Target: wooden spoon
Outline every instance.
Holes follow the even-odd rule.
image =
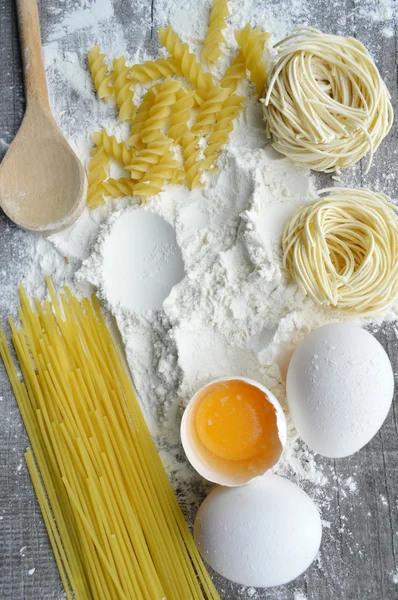
[[[20,128],[0,166],[0,206],[11,220],[24,229],[47,235],[67,228],[78,218],[84,207],[87,190],[87,180],[83,167],[75,154],[66,141],[51,113],[49,103],[42,57],[39,20],[36,0],[17,0],[18,18],[23,64],[26,100],[26,112]]]

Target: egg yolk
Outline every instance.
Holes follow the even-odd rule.
[[[261,390],[240,380],[233,380],[216,383],[210,386],[202,400],[196,414],[196,429],[199,439],[206,448],[217,457],[231,461],[240,461],[252,459],[262,453],[269,444],[279,443],[277,432],[275,409]]]

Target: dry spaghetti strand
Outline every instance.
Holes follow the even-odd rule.
[[[149,600],[188,600],[219,600],[219,596],[199,555],[142,414],[129,378],[95,298],[78,301],[66,287],[59,300],[49,279],[51,301],[30,303],[21,287],[21,329],[10,319],[13,342],[23,377],[20,382],[3,330],[0,328],[0,353],[9,376],[32,446],[27,450],[26,459],[67,597],[82,600]]]

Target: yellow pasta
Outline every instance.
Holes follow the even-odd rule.
[[[135,150],[127,146],[126,142],[118,142],[115,136],[110,136],[104,129],[98,132],[94,132],[94,142],[99,147],[103,147],[109,156],[115,159],[124,165],[130,165],[136,155]]]
[[[109,163],[109,156],[103,147],[94,149],[89,165],[88,172],[88,182],[87,203],[90,208],[94,208],[104,203],[103,192],[104,192],[103,183],[106,179],[108,175],[107,170]]]
[[[117,179],[113,178],[109,178],[103,185],[104,194],[115,198],[119,197],[128,196],[134,196],[134,188],[135,182],[129,178],[123,177]]]
[[[332,188],[321,191],[326,197],[299,208],[287,223],[282,236],[282,242],[284,266],[301,289],[318,304],[331,305],[347,316],[366,316],[376,314],[387,309],[398,294],[398,210],[386,195],[365,189]]]
[[[229,16],[228,0],[215,0],[211,11],[208,29],[204,43],[204,47],[201,54],[201,60],[216,63],[221,55],[221,45],[224,41],[224,37],[222,31],[226,26],[225,18]]]
[[[173,140],[169,139],[162,133],[158,132],[157,137],[147,144],[146,148],[141,151],[134,160],[127,168],[130,172],[131,179],[138,181],[142,179],[145,174],[158,164],[161,159],[169,152]]]
[[[163,189],[166,182],[175,183],[182,180],[182,176],[183,174],[179,168],[180,164],[179,161],[175,160],[172,151],[163,156],[158,164],[152,167],[139,183],[136,184],[134,188],[134,195],[144,198],[160,193]]]
[[[159,85],[156,96],[151,107],[149,109],[149,113],[140,132],[140,138],[142,142],[147,143],[157,139],[159,133],[166,125],[173,106],[176,102],[176,93],[181,89],[181,82],[173,80],[169,77],[167,77],[162,84]]]
[[[182,88],[176,93],[176,101],[173,106],[169,122],[168,137],[174,140],[177,144],[188,131],[188,123],[191,117],[191,110],[194,104],[193,91],[187,91]]]
[[[226,71],[220,81],[220,86],[224,88],[230,88],[232,92],[235,92],[239,81],[246,77],[246,64],[243,54],[239,53],[231,65]]]
[[[128,77],[130,71],[126,64],[125,57],[121,57],[113,60],[113,66],[114,90],[117,105],[119,108],[119,112],[118,116],[119,120],[123,120],[132,121],[137,109],[133,101],[134,93],[131,87],[132,82]]]
[[[265,42],[270,36],[272,34],[262,32],[260,28],[251,29],[250,25],[246,25],[242,31],[236,31],[235,36],[245,60],[246,67],[250,73],[250,79],[256,86],[257,94],[261,96],[263,95],[266,78],[266,68],[262,59],[264,50]]]
[[[276,150],[292,159],[294,163],[319,171],[331,172],[337,169],[351,167],[369,153],[369,158],[366,172],[369,171],[374,153],[390,130],[393,122],[393,111],[388,90],[372,58],[365,47],[357,39],[327,34],[312,28],[299,28],[290,36],[275,45],[278,52],[270,72],[263,107],[268,136],[273,136],[273,144]]]
[[[105,55],[101,53],[98,45],[96,45],[88,52],[88,62],[95,88],[99,98],[106,99],[113,95],[114,91],[111,75],[108,67],[104,61]]]
[[[206,163],[199,159],[200,153],[200,149],[198,145],[199,141],[198,135],[197,137],[191,132],[186,133],[181,140],[181,144],[183,151],[183,159],[186,181],[189,188],[190,189],[201,187],[201,175]]]
[[[211,89],[206,97],[206,99],[200,107],[197,115],[196,122],[192,127],[192,133],[206,135],[211,129],[217,118],[217,116],[221,109],[223,104],[230,94],[231,93],[229,88],[223,88],[218,85]]]
[[[7,371],[33,448],[26,451],[26,459],[68,600],[73,596],[81,600],[163,600],[167,598],[175,600],[220,600],[196,548],[143,417],[129,378],[95,298],[78,301],[66,288],[59,301],[49,280],[51,301],[35,302],[34,310],[21,287],[20,329],[10,320],[13,342],[24,380],[19,379],[4,333],[0,328],[0,353]]]
[[[214,165],[220,154],[224,145],[229,141],[229,134],[233,131],[234,121],[243,108],[244,97],[233,94],[225,100],[220,111],[217,116],[217,120],[209,137],[207,146],[204,152],[205,157],[208,159],[207,165],[209,166]]]
[[[145,147],[140,137],[141,132],[146,122],[149,117],[149,113],[155,101],[159,84],[149,89],[145,95],[133,121],[130,131],[130,136],[127,141],[127,144],[137,149],[141,149]]]
[[[165,59],[161,58],[151,61],[147,61],[142,64],[138,64],[131,67],[129,75],[132,80],[142,83],[146,83],[152,81],[174,74],[181,75],[181,70],[178,63],[175,59],[169,57]]]
[[[176,61],[180,68],[182,73],[198,91],[209,90],[213,84],[211,75],[204,72],[200,64],[197,60],[195,55],[189,51],[188,44],[181,42],[178,35],[173,31],[171,25],[166,28],[159,29],[159,39],[162,45],[167,49],[169,53]]]

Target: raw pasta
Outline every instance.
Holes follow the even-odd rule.
[[[100,52],[100,48],[97,44],[88,52],[88,62],[95,88],[99,98],[106,99],[113,95],[114,91],[111,76],[108,67],[104,61],[105,55]]]
[[[221,45],[224,41],[224,37],[222,31],[226,26],[225,18],[229,16],[228,0],[215,0],[211,11],[208,29],[206,37],[204,41],[204,46],[201,55],[201,60],[216,63],[221,55]]]
[[[153,61],[147,61],[141,65],[139,64],[135,65],[130,68],[130,78],[134,81],[145,83],[159,79],[173,74],[182,75],[181,70],[176,60],[170,57],[166,58],[167,59],[160,58]]]
[[[131,178],[122,177],[117,179],[113,178],[109,178],[106,182],[103,183],[104,194],[115,198],[119,197],[132,196],[134,195],[134,187],[135,183]]]
[[[163,130],[166,125],[172,109],[176,102],[176,95],[182,86],[180,82],[167,77],[162,84],[159,85],[157,92],[152,105],[149,110],[149,114],[140,132],[140,138],[142,142],[147,143],[153,141],[158,138],[159,131]]]
[[[393,112],[388,91],[373,61],[365,47],[357,39],[325,34],[312,28],[300,28],[276,46],[278,53],[269,75],[264,105],[264,116],[266,120],[268,136],[272,135],[274,148],[297,163],[315,170],[328,172],[352,166],[369,153],[368,171],[375,151],[390,129],[393,121]]]
[[[230,88],[232,92],[236,91],[237,86],[240,80],[244,79],[246,76],[246,64],[243,54],[239,53],[231,65],[226,71],[220,81],[220,86],[224,88]]]
[[[118,142],[115,136],[109,136],[105,129],[104,129],[98,132],[94,132],[94,141],[97,147],[103,147],[108,155],[109,156],[115,159],[124,165],[130,165],[135,157],[135,150],[131,148],[124,142]]]
[[[159,38],[160,42],[168,51],[170,55],[174,58],[181,69],[182,74],[186,77],[195,88],[199,90],[209,90],[213,84],[210,73],[205,73],[197,60],[195,55],[189,51],[188,44],[181,42],[178,36],[172,29],[171,24],[166,28],[159,29]]]
[[[219,84],[211,89],[206,97],[206,99],[200,107],[197,115],[196,122],[192,127],[192,132],[195,134],[200,134],[205,135],[209,133],[225,101],[231,93],[229,88],[222,88]]]
[[[193,91],[187,91],[182,88],[176,93],[176,99],[169,122],[168,137],[172,138],[177,144],[188,131],[188,123],[191,117],[191,110],[194,104]]]
[[[250,79],[256,86],[257,95],[263,95],[266,78],[266,68],[263,59],[264,48],[266,40],[270,37],[271,33],[265,33],[258,27],[252,30],[249,24],[241,31],[235,31],[235,37],[239,45],[244,58],[246,67],[250,73]]]
[[[134,93],[131,88],[132,82],[128,77],[129,73],[129,69],[126,65],[125,57],[121,57],[114,60],[113,65],[114,90],[115,94],[116,102],[119,108],[119,113],[118,118],[121,120],[131,121],[135,115],[137,108],[133,102]]]
[[[283,264],[300,288],[317,303],[334,306],[348,316],[366,316],[385,311],[398,294],[398,230],[397,209],[386,195],[365,189],[330,188],[323,191],[327,197],[300,208],[287,223],[282,238]]]
[[[107,178],[108,174],[109,157],[104,148],[102,147],[98,147],[94,149],[88,168],[88,182],[87,203],[90,208],[95,208],[105,202],[103,196],[104,189],[103,184]]]
[[[225,100],[220,111],[217,116],[217,119],[212,132],[208,138],[208,143],[204,153],[207,160],[208,167],[213,166],[220,154],[224,145],[228,142],[229,134],[233,131],[234,121],[243,108],[244,97],[233,94]]]
[[[26,451],[26,460],[68,599],[139,600],[205,600],[221,600],[199,555],[142,414],[127,372],[107,327],[96,299],[78,301],[66,287],[59,302],[51,283],[48,279],[51,301],[35,302],[33,310],[24,290],[20,288],[22,328],[18,328],[10,318],[12,339],[23,377],[19,378],[4,332],[0,327],[0,353],[8,374],[33,448]]]
[[[181,140],[181,144],[183,151],[183,160],[186,179],[187,184],[190,189],[201,186],[200,180],[201,174],[205,166],[204,162],[197,159],[200,155],[200,150],[198,146],[199,140],[198,136],[196,136],[191,132],[186,133]]]
[[[146,147],[140,152],[131,164],[127,168],[130,172],[130,176],[132,180],[138,181],[142,179],[144,175],[148,173],[153,167],[157,165],[162,158],[168,154],[173,140],[168,138],[162,133],[158,131],[157,138],[148,143]]]

